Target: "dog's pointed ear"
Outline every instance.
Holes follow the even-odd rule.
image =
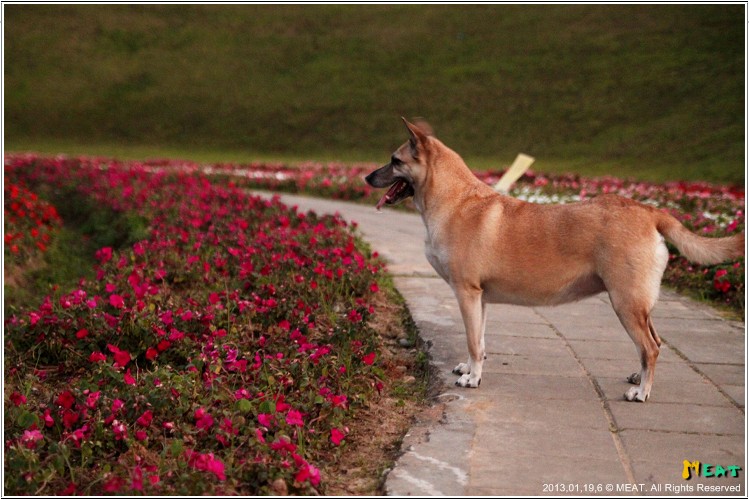
[[[411,139],[411,141],[414,145],[425,142],[427,137],[433,135],[432,127],[425,121],[421,119],[417,119],[415,124],[411,123],[403,116],[402,119],[409,132]]]

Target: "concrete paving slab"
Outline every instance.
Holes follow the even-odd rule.
[[[537,375],[550,376],[585,376],[583,370],[575,360],[568,356],[564,357],[546,356],[542,359],[521,354],[517,355],[511,355],[495,354],[490,352],[489,357],[484,364],[483,369],[485,373]]]
[[[497,354],[512,355],[522,355],[535,357],[539,356],[544,357],[552,356],[561,357],[569,357],[571,362],[575,360],[569,354],[566,344],[560,339],[556,337],[550,338],[506,336],[498,335],[492,335],[492,342],[486,346],[487,355]]]
[[[661,403],[650,401],[644,404],[635,404],[625,401],[610,401],[609,406],[619,429],[642,429],[683,433],[727,435],[732,434],[743,439],[744,433],[744,415],[734,407],[726,406],[713,406],[689,404]]]
[[[745,418],[745,323],[726,320],[710,308],[663,289],[653,315],[656,328],[664,341],[651,400],[644,404],[623,401],[625,378],[639,366],[637,352],[610,306],[610,298],[604,293],[577,303],[555,307],[527,308],[508,305],[489,306],[486,343],[490,352],[480,389],[455,388],[451,369],[467,357],[463,323],[452,292],[430,267],[423,254],[424,229],[420,216],[387,209],[378,214],[372,207],[293,196],[282,196],[286,203],[319,212],[340,213],[347,219],[357,221],[360,232],[386,260],[426,345],[437,376],[435,404],[424,413],[440,412],[440,419],[420,418],[403,441],[403,453],[387,477],[384,488],[388,495],[449,496],[475,495],[614,496],[642,495],[667,496],[693,494],[713,496],[746,495]],[[684,459],[743,466],[739,479],[699,477],[686,482],[679,478]],[[738,492],[724,490],[734,486]]]
[[[615,444],[608,429],[594,429],[578,427],[564,427],[560,426],[554,429],[550,429],[541,422],[531,422],[519,428],[515,423],[500,421],[477,427],[474,446],[481,448],[480,443],[494,441],[504,443],[502,454],[516,458],[529,459],[535,459],[543,456],[554,457],[561,459],[578,458],[590,458],[598,460],[609,460],[616,455]],[[481,452],[491,456],[493,450],[486,450]]]
[[[744,365],[740,364],[714,363],[695,363],[695,366],[704,374],[717,384],[743,385],[745,381]]]
[[[547,324],[537,323],[507,322],[498,323],[487,319],[486,331],[488,332],[487,338],[492,337],[496,337],[500,339],[505,336],[515,337],[532,338],[557,339],[558,337],[554,329]]]
[[[604,413],[602,402],[591,399],[581,400],[568,399],[517,398],[513,399],[482,396],[480,400],[476,398],[471,398],[472,404],[467,407],[484,426],[491,427],[509,424],[519,429],[524,428],[542,428],[555,435],[560,435],[572,428],[611,431],[611,426]],[[501,450],[508,443],[489,441],[484,446],[496,446]],[[521,440],[519,445],[531,448],[528,443]]]
[[[667,330],[658,329],[659,334],[668,341],[669,345],[673,346],[685,357],[696,363],[717,363],[742,364],[746,351],[745,336],[726,332],[706,332],[697,330],[705,335],[694,335],[694,331],[689,335],[679,335],[676,329],[673,334]]]

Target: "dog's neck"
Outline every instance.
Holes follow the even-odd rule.
[[[473,196],[478,193],[482,195],[494,195],[498,194],[475,176],[458,154],[440,142],[439,147],[433,148],[431,156],[428,160],[429,166],[422,186],[417,187],[414,197],[414,204],[426,222],[432,215],[438,214],[440,210],[455,206],[461,199],[455,200],[455,193],[461,193],[460,197],[465,196]],[[437,142],[435,138],[430,138]]]

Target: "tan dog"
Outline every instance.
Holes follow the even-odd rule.
[[[743,256],[744,234],[723,238],[706,238],[695,235],[681,225],[675,218],[660,210],[616,195],[604,195],[588,201],[563,205],[539,205],[500,195],[473,175],[459,155],[435,138],[426,123],[412,124],[404,119],[411,138],[393,154],[390,163],[369,174],[365,182],[376,188],[391,187],[376,205],[395,204],[411,196],[426,225],[425,253],[429,262],[455,293],[465,325],[469,355],[468,362],[459,364],[452,372],[461,375],[456,384],[465,387],[479,387],[485,353],[486,303],[505,303],[532,306],[561,304],[607,291],[616,314],[637,347],[641,360],[641,371],[629,377],[634,386],[625,393],[626,400],[645,401],[650,394],[660,342],[649,315],[657,300],[662,276],[669,259],[664,237],[689,259],[700,264],[712,264]]]

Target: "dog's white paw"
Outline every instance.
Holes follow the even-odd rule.
[[[640,385],[641,381],[641,374],[640,372],[636,372],[631,375],[627,378],[627,382],[631,384],[638,385]]]
[[[469,364],[465,363],[459,363],[452,371],[452,373],[458,375],[462,375],[469,374],[470,372],[470,368]]]
[[[632,387],[624,394],[625,400],[630,401],[645,402],[648,398],[649,394],[645,394],[643,390],[642,392],[639,386],[637,387]]]
[[[463,374],[456,382],[456,386],[471,388],[478,388],[481,382],[481,379],[477,379],[471,378],[470,374]]]

